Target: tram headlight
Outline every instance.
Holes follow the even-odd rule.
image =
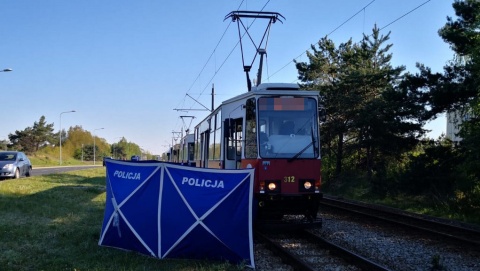
[[[279,180],[269,180],[265,181],[265,187],[266,193],[271,194],[275,194],[280,193],[281,188],[281,184]]]
[[[314,184],[314,180],[312,179],[300,179],[299,184],[299,188],[298,186],[299,192],[314,192],[315,190]]]

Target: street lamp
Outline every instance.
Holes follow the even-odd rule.
[[[74,110],[72,110],[70,111],[61,112],[60,115],[60,133],[59,131],[60,139],[60,165],[62,165],[62,133],[61,122],[62,114],[67,113],[72,113],[77,111]]]
[[[95,131],[97,130],[101,130],[105,128],[97,128],[99,129],[94,129],[93,134],[94,139],[93,154],[94,164],[95,166],[96,159],[95,154],[96,156],[95,152],[95,148],[96,150],[95,145]]]
[[[5,68],[7,69],[0,70],[0,72],[8,72],[13,71],[13,70],[9,68]]]

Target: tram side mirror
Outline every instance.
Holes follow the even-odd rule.
[[[224,130],[224,137],[233,137],[234,127],[235,129],[234,123],[235,123],[233,119],[229,118],[227,119],[225,119],[223,124]]]

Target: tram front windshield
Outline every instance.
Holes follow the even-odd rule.
[[[259,153],[262,158],[282,158],[293,159],[300,158],[317,158],[319,155],[319,149],[318,110],[317,103],[314,98],[296,97],[263,97],[258,99],[258,131]]]

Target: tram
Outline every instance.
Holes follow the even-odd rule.
[[[277,12],[232,11],[224,19],[230,18],[238,24],[240,45],[244,71],[246,75],[248,91],[224,101],[205,118],[194,127],[193,141],[193,166],[205,168],[234,169],[254,168],[254,211],[257,220],[282,220],[286,215],[301,216],[303,221],[316,222],[319,202],[322,197],[321,190],[320,119],[321,105],[319,91],[301,90],[298,84],[286,83],[262,83],[261,77],[264,57],[267,49],[262,47],[272,24],[285,18]],[[268,25],[259,44],[254,44],[248,29],[242,19],[267,19]],[[250,64],[245,63],[242,40],[244,36],[248,36],[255,47],[255,56]],[[249,73],[257,56],[259,56],[259,64],[256,85],[252,86]],[[241,34],[240,28],[243,27],[245,34]]]
[[[319,121],[319,91],[300,90],[298,84],[278,83],[266,83],[252,87],[250,91],[225,101],[194,128],[194,158],[197,167],[210,168],[232,169],[255,168],[254,194],[257,216],[261,219],[280,219],[285,215],[303,215],[305,219],[312,221],[316,219],[319,203],[322,195],[320,191],[321,179],[321,167]]]
[[[187,134],[181,139],[179,148],[180,156],[180,161],[179,161],[182,165],[195,166],[194,155],[194,134]]]

